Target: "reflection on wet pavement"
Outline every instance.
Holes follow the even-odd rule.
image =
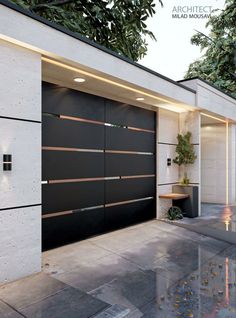
[[[236,317],[236,279],[235,281],[236,260],[230,251],[223,253],[229,257],[219,254],[208,261],[196,271],[187,276],[186,278],[179,281],[167,291],[167,298],[162,302],[155,304],[159,306],[159,312],[163,311],[171,317],[203,317],[207,318],[214,317]]]
[[[173,221],[174,224],[197,232],[202,234],[211,236],[215,238],[222,239],[231,243],[236,244],[236,206],[228,206],[217,204],[211,204],[205,203],[201,205],[201,216],[194,218],[186,218],[177,221]],[[171,222],[166,219],[162,219],[166,222]]]
[[[87,318],[91,317],[108,318],[155,318],[189,317],[206,318],[236,318],[236,246],[225,242],[204,236],[176,226],[161,222],[155,221],[142,224],[53,250],[44,253],[43,257],[44,273],[20,281],[0,288],[0,317],[7,317],[46,318]]]

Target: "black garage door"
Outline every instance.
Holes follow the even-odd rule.
[[[43,249],[47,249],[65,244],[107,231],[147,220],[155,217],[156,170],[155,166],[155,128],[156,120],[154,112],[92,95],[47,83],[43,83],[43,134],[42,139],[43,143],[42,152],[43,171],[42,175],[43,215],[42,229]]]

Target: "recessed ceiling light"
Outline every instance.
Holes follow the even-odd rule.
[[[74,77],[74,81],[80,83],[82,83],[86,81],[85,79],[80,77],[76,77],[75,79]]]
[[[142,97],[137,97],[136,100],[139,101],[143,101],[145,99]]]

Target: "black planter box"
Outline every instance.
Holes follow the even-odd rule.
[[[173,200],[173,206],[177,206],[181,209],[183,214],[185,217],[194,218],[199,216],[199,191],[199,187],[190,185],[186,186],[182,185],[174,185],[172,188],[173,193],[189,194],[189,198],[178,200]]]

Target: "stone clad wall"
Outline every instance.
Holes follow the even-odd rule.
[[[0,247],[0,284],[8,282],[41,271],[41,55],[4,41],[0,41],[0,133]],[[3,154],[12,154],[12,171],[3,171]]]

